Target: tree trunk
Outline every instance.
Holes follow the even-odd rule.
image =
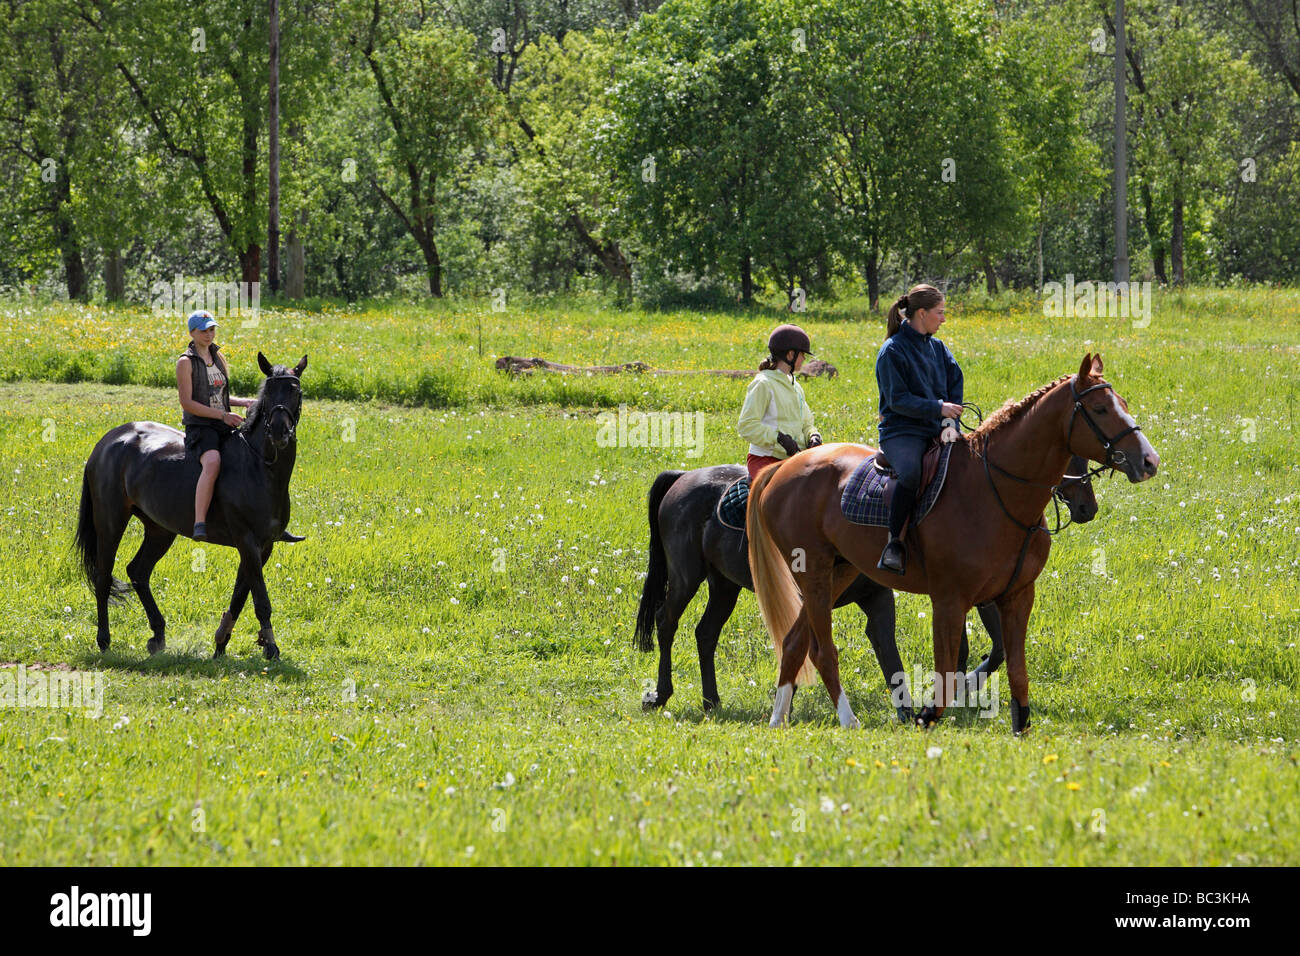
[[[617,243],[611,240],[600,243],[591,233],[585,222],[577,213],[572,213],[566,223],[575,233],[581,245],[600,262],[606,273],[617,281],[620,287],[630,290],[631,280],[631,272],[630,267]]]
[[[305,249],[298,229],[305,226],[307,219],[306,210],[300,210],[297,217],[297,222],[289,232],[286,243],[287,254],[285,292],[288,298],[301,301],[305,294]]]
[[[103,275],[106,293],[105,297],[107,302],[122,302],[125,298],[125,262],[119,249],[113,249],[105,252],[105,259],[103,267]]]
[[[76,247],[69,247],[62,250],[62,255],[69,298],[75,301],[84,302],[88,301],[89,293],[87,277],[81,249]]]
[[[280,49],[279,26],[279,0],[269,0],[269,115],[268,228],[268,280],[271,293],[277,293],[280,288],[280,179],[279,174],[280,160],[279,137],[279,63]]]
[[[415,237],[425,259],[427,276],[430,294],[437,299],[443,296],[441,277],[442,272],[439,254],[430,228],[425,228],[421,233]]]
[[[997,277],[990,258],[987,253],[981,252],[982,267],[985,275],[987,292],[991,295],[996,295],[998,291]]]
[[[1168,279],[1165,266],[1165,248],[1159,230],[1154,211],[1154,202],[1149,184],[1143,183],[1141,190],[1144,212],[1144,220],[1152,255],[1154,272],[1158,281],[1163,285],[1168,285]]]
[[[1172,206],[1171,241],[1171,260],[1173,285],[1180,286],[1184,283],[1184,202],[1180,191],[1176,188]]]
[[[1045,226],[1044,209],[1044,204],[1040,197],[1039,208],[1037,238],[1037,279],[1036,290],[1041,296],[1044,285],[1043,250],[1043,238]]]
[[[1041,295],[1044,285],[1043,251],[1042,253],[1044,227],[1041,218],[1037,235],[1037,282],[1036,289]]]
[[[61,202],[56,213],[55,226],[56,240],[64,267],[69,299],[81,302],[89,301],[89,289],[82,248],[78,239],[66,205]]]
[[[261,274],[261,246],[253,244],[238,253],[241,270],[241,280],[251,286],[260,282]]]
[[[864,270],[868,285],[869,307],[872,312],[879,312],[879,267],[878,258],[873,249],[866,262]]]
[[[746,305],[752,305],[753,291],[752,263],[750,254],[746,253],[742,255],[740,262],[741,284],[741,294],[742,302]]]

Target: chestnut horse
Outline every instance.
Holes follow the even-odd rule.
[[[777,654],[780,670],[771,727],[786,722],[797,675],[808,656],[822,677],[843,727],[859,727],[840,682],[837,650],[832,639],[831,607],[859,573],[894,589],[931,595],[936,684],[935,699],[917,718],[924,727],[934,724],[950,701],[967,612],[974,606],[993,600],[1000,613],[1010,689],[1012,733],[1029,729],[1029,702],[1025,644],[1036,579],[1046,563],[1051,541],[1038,522],[1074,454],[1124,472],[1134,484],[1155,476],[1160,458],[1127,410],[1127,403],[1102,376],[1102,357],[1087,354],[1077,372],[1043,386],[1019,402],[1009,402],[957,445],[950,457],[944,491],[925,521],[909,531],[907,573],[902,577],[876,568],[888,529],[851,524],[841,513],[840,498],[848,479],[873,450],[865,446],[841,443],[821,445],[763,470],[754,482],[748,500],[747,530],[756,597]]]

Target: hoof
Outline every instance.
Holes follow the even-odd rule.
[[[915,720],[914,712],[911,707],[898,707],[896,709],[899,721],[903,724],[908,725],[912,724]]]
[[[705,698],[703,701],[703,709],[706,713],[712,711],[720,706],[720,698],[712,698],[714,699]]]
[[[102,638],[97,638],[97,643],[98,649],[102,652],[107,652],[110,646],[110,639],[106,637]]]
[[[220,657],[225,655],[226,647],[233,631],[234,621],[229,611],[225,611],[222,616],[217,630],[214,636],[215,649],[213,657]]]
[[[929,729],[935,725],[939,718],[937,711],[933,706],[926,706],[920,713],[916,719],[917,726],[923,729]]]
[[[667,700],[667,696],[660,702],[657,689],[647,690],[643,696],[642,701],[642,707],[643,711],[650,711],[663,706]]]
[[[278,647],[276,644],[272,628],[268,626],[259,631],[257,641],[257,645],[262,647],[265,659],[270,660],[275,660],[279,658],[280,654]]]
[[[1030,708],[1029,704],[1022,705],[1013,697],[1011,701],[1011,719],[1013,735],[1019,736],[1027,732],[1030,728]]]
[[[150,639],[147,643],[147,650],[150,655],[154,655],[165,649],[165,636],[160,635]]]

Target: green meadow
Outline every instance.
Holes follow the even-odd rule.
[[[126,420],[180,423],[172,365],[187,341],[182,320],[139,311],[4,301],[0,321],[0,675],[85,673],[103,682],[102,708],[0,705],[0,864],[891,864],[1242,865],[1300,863],[1300,650],[1300,432],[1300,291],[1158,292],[1149,325],[1126,318],[1048,317],[1032,298],[954,298],[941,333],[964,368],[967,398],[988,411],[1076,368],[1093,351],[1163,460],[1153,481],[1098,480],[1099,516],[1060,533],[1039,584],[1028,649],[1033,730],[1011,737],[1004,672],[997,715],[951,714],[929,733],[898,725],[856,608],[834,612],[843,676],[864,730],[843,731],[820,683],[797,694],[789,728],[768,729],[776,665],[752,595],[743,595],[718,647],[720,710],[703,712],[693,632],[704,594],[685,615],[674,651],[676,694],[663,713],[640,710],[658,655],[636,652],[631,636],[647,558],[646,490],[659,470],[744,460],[745,445],[733,431],[746,383],[710,375],[509,376],[493,367],[504,354],[582,365],[644,361],[659,369],[755,368],[781,310],[645,312],[594,298],[516,303],[499,313],[488,300],[264,310],[253,327],[231,318],[218,331],[240,397],[257,388],[257,351],[282,364],[308,354],[290,527],[308,540],[276,547],[266,573],[281,661],[262,660],[250,601],[223,660],[212,660],[212,635],[234,582],[235,552],[180,538],[154,571],[153,589],[168,623],[168,651],[149,658],[145,614],[134,596],[111,610],[112,650],[96,652],[94,600],[70,554],[83,464],[99,437]],[[838,375],[803,382],[826,440],[875,441],[874,366],[883,323],[853,300],[817,307],[797,319]],[[607,447],[598,416],[623,404],[631,411],[704,412],[697,447]],[[908,667],[930,667],[929,601],[898,594],[898,641]],[[117,554],[120,578],[142,535],[134,522]],[[971,612],[973,651],[987,650],[987,637]]]

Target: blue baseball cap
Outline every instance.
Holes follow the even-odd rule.
[[[190,331],[202,331],[216,326],[217,324],[211,313],[205,310],[192,312],[188,318],[188,327]]]

